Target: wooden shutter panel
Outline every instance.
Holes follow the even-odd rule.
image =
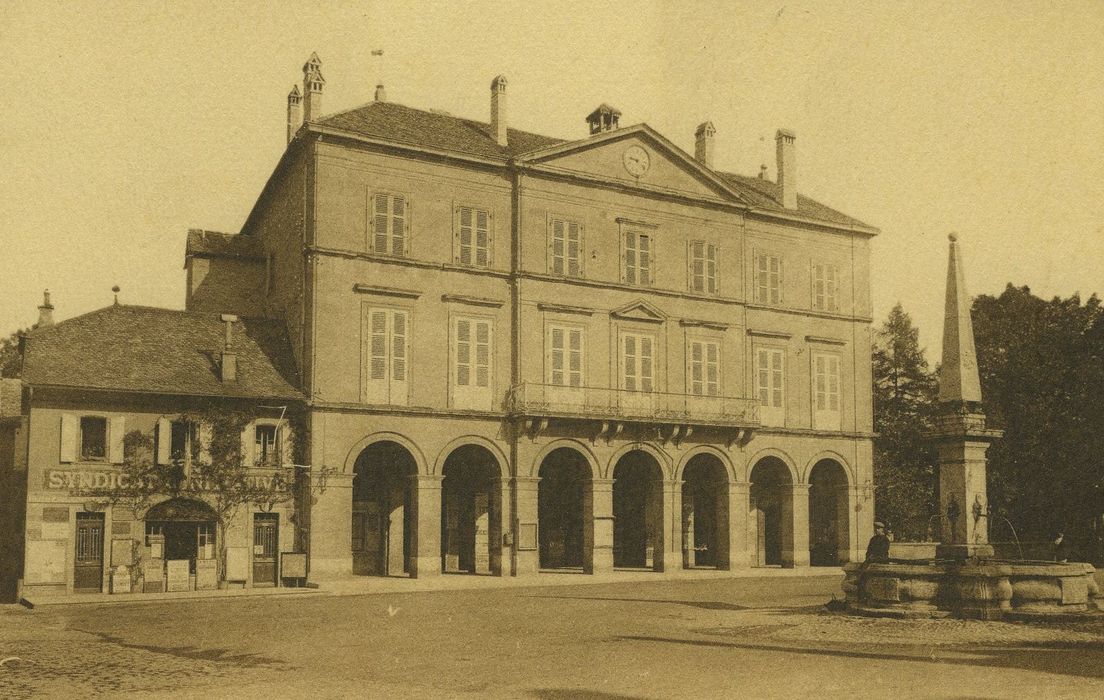
[[[373,198],[371,233],[372,237],[370,249],[377,253],[388,253],[388,234],[389,224],[388,217],[389,213],[388,198],[386,194],[376,193]]]
[[[65,463],[71,463],[76,461],[77,451],[77,445],[79,429],[79,422],[77,416],[69,414],[64,414],[61,416],[60,429],[60,454],[59,461]]]
[[[241,434],[240,451],[243,464],[250,466],[254,466],[254,456],[255,424],[251,421],[242,429]]]
[[[206,464],[210,464],[212,459],[210,449],[212,441],[212,427],[207,423],[200,423],[197,428],[197,435],[199,443],[199,462]]]
[[[290,466],[293,462],[293,437],[291,433],[290,425],[285,421],[278,426],[277,443],[277,465],[281,467]]]
[[[108,454],[109,462],[118,464],[123,462],[124,454],[125,417],[119,416],[114,416],[109,419],[108,437],[109,441]]]
[[[706,253],[705,274],[707,282],[706,286],[709,293],[714,294],[717,292],[717,251],[716,246],[710,244],[706,246]]]
[[[170,463],[171,459],[171,438],[172,432],[170,420],[163,417],[158,419],[156,430],[156,464],[161,465],[166,465]]]
[[[564,378],[565,366],[565,348],[564,329],[560,327],[551,327],[550,332],[550,384],[560,386],[565,384]]]

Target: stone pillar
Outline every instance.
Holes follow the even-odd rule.
[[[847,497],[848,539],[846,552],[840,552],[841,561],[846,553],[846,562],[862,562],[865,555],[865,542],[862,535],[863,531],[862,525],[865,515],[863,511],[866,507],[863,503],[863,497],[861,489],[847,489]]]
[[[613,501],[613,479],[591,479],[590,488],[584,495],[584,569],[586,573],[593,574],[607,573],[613,571],[613,534],[614,530]]]
[[[986,452],[990,439],[972,439],[965,429],[963,433],[950,439],[940,439],[937,445],[939,466],[940,504],[943,525],[942,546],[943,556],[992,556],[993,552],[988,543],[988,505],[986,489]]]
[[[660,525],[656,532],[654,570],[668,572],[676,571],[682,569],[682,529],[681,506],[682,498],[682,481],[672,481],[658,480],[651,483],[652,487],[659,490],[661,497],[659,504],[660,512],[656,514],[656,523]]]
[[[441,540],[440,536],[442,499],[442,485],[443,477],[438,475],[419,475],[411,477],[411,488],[414,493],[413,504],[415,512],[412,521],[416,523],[414,535],[414,553],[410,575],[415,578],[422,578],[441,574]]]
[[[718,517],[717,522],[719,545],[717,564],[718,569],[731,570],[735,568],[744,568],[750,565],[747,533],[748,529],[749,486],[746,482],[732,483],[725,482],[718,485]]]
[[[499,576],[506,576],[511,575],[512,545],[506,544],[504,533],[512,530],[511,525],[513,521],[512,502],[510,488],[510,479],[501,478],[492,481],[492,506],[494,514],[491,525],[491,565],[493,574]]]
[[[309,577],[313,579],[352,575],[352,543],[351,539],[352,517],[352,488],[354,475],[350,473],[334,473],[326,476],[325,493],[314,493],[310,509],[309,550]]]
[[[810,488],[808,484],[794,484],[789,489],[789,497],[783,505],[783,542],[782,565],[786,568],[809,566],[809,492]]]
[[[514,507],[512,532],[513,542],[512,552],[513,556],[513,576],[536,574],[539,569],[539,536],[538,507],[539,477],[514,477],[513,482],[513,499]]]

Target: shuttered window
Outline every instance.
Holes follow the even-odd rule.
[[[824,311],[838,311],[838,282],[839,278],[838,267],[830,264],[814,264],[813,269],[813,288],[812,292],[814,309]]]
[[[408,402],[409,352],[409,312],[405,310],[375,307],[366,309],[364,324],[365,389],[364,402],[371,403],[404,405]]]
[[[770,348],[757,348],[756,353],[756,387],[759,400],[761,421],[767,425],[784,425],[784,353],[782,349]]]
[[[627,391],[640,392],[651,392],[655,390],[654,381],[654,338],[649,335],[629,333],[623,333],[621,339],[622,388]]]
[[[755,257],[756,264],[755,277],[755,302],[769,304],[782,304],[782,287],[783,283],[782,262],[781,258],[775,255],[759,253]]]
[[[386,193],[375,193],[372,197],[371,239],[370,243],[372,252],[400,256],[404,256],[408,253],[409,235],[409,204],[404,196]]]
[[[578,223],[559,219],[552,219],[550,227],[550,262],[549,266],[551,274],[573,277],[582,277],[582,228]]]
[[[491,216],[487,210],[464,206],[459,206],[456,210],[456,234],[455,259],[458,264],[485,267],[491,265],[491,247],[492,243]]]
[[[697,396],[716,396],[720,395],[719,364],[719,343],[711,341],[695,341],[690,342],[689,372],[690,382],[690,394]]]
[[[690,288],[691,292],[715,294],[717,290],[717,247],[703,241],[691,241],[689,245],[689,266]]]
[[[841,401],[840,392],[840,359],[838,355],[832,354],[813,354],[813,393],[814,427],[820,429],[839,429]]]
[[[490,320],[484,319],[459,317],[454,319],[452,344],[453,366],[452,376],[454,403],[456,407],[489,410],[491,402],[491,353],[493,328]]]
[[[623,253],[623,281],[629,284],[650,285],[654,279],[653,270],[653,243],[651,234],[644,233],[636,230],[626,230],[624,234]]]
[[[549,383],[556,386],[579,387],[583,386],[583,330],[577,327],[551,326],[549,330],[549,354],[548,358],[549,374]]]

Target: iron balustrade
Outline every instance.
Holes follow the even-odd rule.
[[[633,391],[587,386],[576,387],[534,383],[522,383],[513,387],[508,398],[507,408],[513,415],[581,418],[742,427],[758,427],[758,399],[724,396],[706,396],[682,393]]]

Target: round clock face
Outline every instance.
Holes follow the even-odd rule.
[[[623,152],[623,162],[624,166],[629,173],[635,177],[640,177],[650,168],[650,157],[647,151],[639,145],[631,145]]]

